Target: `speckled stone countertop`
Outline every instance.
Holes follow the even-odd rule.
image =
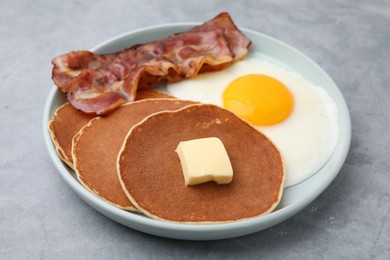
[[[213,259],[223,258],[306,259],[390,259],[390,80],[390,2],[385,0],[365,1],[311,1],[307,0],[289,1],[285,0],[267,1],[200,1],[196,0],[136,1],[53,1],[1,0],[0,5],[0,222],[0,259],[67,259],[174,258],[185,259],[190,258]],[[90,207],[69,188],[60,176],[50,159],[43,140],[42,117],[44,103],[53,85],[51,78],[51,57],[73,50],[88,49],[112,37],[131,30],[158,24],[207,20],[222,11],[228,11],[239,26],[268,34],[285,42],[309,56],[328,72],[338,85],[349,107],[353,128],[351,148],[346,161],[337,177],[319,197],[300,213],[280,224],[261,232],[238,238],[205,242],[171,240],[142,233],[123,226],[105,217]]]

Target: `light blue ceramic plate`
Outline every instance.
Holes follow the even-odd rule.
[[[44,111],[43,122],[44,135],[47,148],[53,162],[66,183],[84,200],[99,212],[111,219],[131,228],[147,233],[159,236],[178,239],[199,240],[210,240],[236,237],[260,231],[275,225],[289,218],[300,211],[320,195],[336,176],[340,170],[346,158],[349,149],[351,137],[351,126],[349,113],[345,101],[336,84],[325,71],[310,59],[285,43],[263,34],[249,30],[241,29],[253,42],[250,55],[266,55],[301,74],[307,79],[316,85],[321,86],[327,91],[338,107],[338,121],[340,129],[339,141],[331,158],[319,171],[310,178],[294,186],[285,189],[281,202],[277,209],[270,214],[252,219],[234,223],[203,225],[179,224],[150,219],[144,216],[119,209],[97,197],[82,186],[76,179],[73,171],[60,160],[51,141],[47,128],[48,123],[54,112],[66,100],[55,86],[52,89],[47,100]],[[135,44],[164,38],[170,34],[187,30],[198,24],[194,23],[187,23],[183,24],[171,24],[145,28],[124,34],[109,40],[91,50],[98,53],[105,53],[117,51]]]

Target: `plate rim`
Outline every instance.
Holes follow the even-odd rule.
[[[340,100],[345,119],[345,139],[337,142],[343,141],[342,146],[338,143],[331,157],[334,157],[338,153],[339,158],[333,168],[331,177],[311,196],[304,196],[299,200],[293,203],[266,215],[236,222],[201,225],[168,222],[164,221],[151,219],[131,212],[124,211],[97,197],[82,186],[68,171],[68,169],[60,159],[57,154],[51,140],[48,129],[48,125],[52,104],[55,97],[59,92],[57,88],[54,84],[46,100],[43,115],[43,128],[45,144],[52,161],[62,177],[65,181],[77,195],[96,210],[111,219],[128,227],[147,233],[164,237],[180,239],[201,240],[208,240],[230,238],[249,234],[260,231],[275,225],[291,217],[300,211],[317,198],[330,184],[338,174],[346,159],[349,150],[351,139],[351,121],[349,111],[344,98],[338,86],[326,71],[309,57],[295,48],[280,40],[266,34],[249,29],[243,28],[239,29],[244,33],[253,34],[277,43],[283,47],[291,50],[306,60],[328,79],[336,88],[335,90]],[[156,30],[167,29],[183,29],[180,27],[187,27],[199,25],[201,23],[193,22],[188,22],[184,23],[170,23],[145,27],[120,34],[102,42],[89,50],[95,51],[126,37],[130,37],[135,34],[149,32]],[[257,229],[253,227],[263,226],[263,228]],[[213,235],[214,231],[219,233]],[[340,145],[342,149],[338,148]]]

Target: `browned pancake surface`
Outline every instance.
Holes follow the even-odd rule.
[[[53,117],[49,123],[49,131],[57,152],[60,158],[71,167],[73,168],[73,163],[71,151],[72,145],[72,140],[75,134],[95,116],[87,114],[76,109],[69,103],[66,103],[59,107],[56,111]]]
[[[116,167],[116,162],[117,156],[126,135],[130,128],[139,122],[147,116],[164,110],[175,110],[194,103],[191,101],[183,101],[175,99],[147,99],[145,100],[128,103],[105,117],[97,117],[92,120],[84,127],[80,131],[75,137],[73,141],[73,158],[77,175],[81,183],[87,188],[102,198],[119,207],[126,209],[133,210],[133,206],[124,193],[118,179]]]
[[[139,124],[133,127],[122,147],[118,160],[118,171],[122,185],[126,193],[136,206],[145,214],[155,218],[178,222],[224,222],[240,220],[255,217],[272,211],[280,201],[284,180],[284,168],[281,156],[278,150],[264,135],[229,111],[212,105],[193,105],[174,112],[165,112],[152,115]],[[231,161],[234,173],[232,182],[225,185],[220,185],[210,182],[193,186],[185,186],[180,162],[175,150],[179,142],[206,137],[217,137],[221,139],[226,149]]]
[[[135,98],[136,102],[138,100],[146,99],[161,98],[175,98],[175,97],[167,93],[150,89],[146,89],[148,90],[138,90]]]
[[[81,128],[85,126],[91,119],[95,117],[94,115],[87,114],[74,108],[70,103],[66,103],[59,107],[56,111],[53,117],[49,123],[49,131],[54,144],[56,148],[57,153],[62,160],[71,167],[73,168],[73,161],[71,152],[72,146],[72,140],[75,135],[79,132]],[[162,98],[174,98],[174,97],[166,93],[154,90],[141,90],[137,92],[136,100]]]

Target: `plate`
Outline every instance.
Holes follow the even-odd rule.
[[[256,54],[268,56],[287,67],[299,73],[316,85],[323,87],[334,101],[338,109],[338,120],[340,131],[339,141],[331,157],[325,165],[310,178],[296,185],[285,189],[280,203],[275,211],[267,215],[247,220],[231,223],[199,225],[174,223],[151,219],[142,215],[125,211],[115,207],[99,198],[83,187],[77,180],[73,171],[63,163],[57,155],[49,134],[47,126],[57,107],[67,101],[54,85],[46,101],[43,118],[44,137],[47,149],[54,164],[65,181],[82,199],[99,212],[111,219],[126,226],[150,234],[170,238],[192,240],[211,240],[237,237],[260,231],[275,225],[291,217],[303,209],[323,192],[336,176],[340,170],[346,158],[349,149],[351,138],[351,123],[347,105],[338,87],[328,74],[318,65],[303,54],[283,42],[261,33],[246,29],[241,29],[253,42],[250,51],[250,55]],[[106,41],[91,50],[97,53],[107,53],[117,51],[135,44],[164,38],[173,33],[187,31],[199,23],[182,23],[180,24],[170,24],[150,27],[123,34]]]

